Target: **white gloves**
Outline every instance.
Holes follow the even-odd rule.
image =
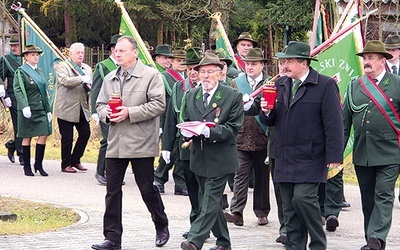
[[[242,97],[244,104],[244,111],[248,111],[251,107],[254,102],[254,98],[249,96],[250,95],[247,94],[243,95],[243,99]]]
[[[163,132],[163,129],[161,128],[159,128],[159,136],[161,136]]]
[[[52,120],[52,113],[50,112],[47,113],[47,117],[49,124]]]
[[[93,113],[91,117],[92,117],[92,118],[96,123],[96,125],[98,125],[100,120],[98,114],[97,113]]]
[[[90,76],[88,75],[83,75],[82,77],[81,75],[82,81],[82,82],[90,84],[92,83],[92,80]]]
[[[12,106],[12,102],[10,98],[11,97],[8,97],[4,99],[4,104],[5,102],[6,107],[11,107]]]
[[[162,153],[162,157],[167,164],[170,163],[170,158],[171,152],[166,150],[162,150],[161,153]]]
[[[207,126],[205,126],[202,131],[201,134],[202,134],[207,138],[211,137],[210,136],[210,128]]]
[[[23,115],[24,117],[28,119],[31,118],[32,112],[31,114],[31,110],[29,106],[26,107],[22,109]]]
[[[194,136],[195,135],[185,130],[181,129],[180,131],[181,135],[187,138],[190,138]]]
[[[4,85],[0,85],[0,98],[5,97],[5,90]]]

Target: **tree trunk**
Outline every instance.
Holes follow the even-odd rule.
[[[65,0],[64,3],[64,11],[65,39],[65,46],[68,47],[74,42],[71,41],[76,41],[77,38],[76,33],[76,29],[73,17],[71,13],[69,8],[71,4],[72,0]]]
[[[221,22],[227,34],[228,34],[229,26],[229,13],[231,9],[232,9],[234,5],[234,1],[232,0],[212,0],[211,3],[211,7],[212,13],[220,12],[221,14]],[[214,20],[212,20],[209,35],[209,48],[214,48],[212,47],[216,45],[215,37],[215,32],[217,24]]]
[[[158,45],[163,44],[163,31],[164,27],[163,25],[163,21],[161,20],[158,26],[157,31],[157,44],[155,45]]]

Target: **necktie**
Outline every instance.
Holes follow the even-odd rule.
[[[397,66],[394,65],[390,68],[392,68],[392,73],[397,75],[398,71],[397,73]]]
[[[203,94],[203,101],[204,107],[207,107],[208,104],[207,99],[210,95],[210,94],[206,92],[206,93]]]
[[[373,80],[377,85],[378,83],[378,79],[374,78]]]
[[[300,84],[301,84],[301,80],[298,79],[293,82],[292,91],[292,98],[294,97],[298,89]]]

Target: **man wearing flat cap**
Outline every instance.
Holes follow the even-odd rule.
[[[387,70],[392,73],[398,75],[400,75],[400,65],[399,61],[400,51],[400,36],[397,34],[392,34],[394,35],[389,35],[385,41],[385,47],[386,51],[392,55],[392,59],[387,59],[386,66],[387,66]]]
[[[117,42],[121,35],[117,34],[112,36],[110,43],[105,48],[110,51],[110,57],[98,63],[95,68],[93,75],[92,83],[91,96],[91,107],[92,117],[96,124],[100,124],[101,133],[103,138],[100,142],[99,154],[98,155],[97,165],[95,177],[101,185],[106,185],[105,170],[105,157],[107,146],[107,141],[109,125],[99,121],[99,118],[96,109],[96,103],[98,95],[103,83],[103,81],[106,75],[117,68],[117,62],[115,56],[115,46]]]
[[[275,126],[275,157],[274,182],[278,183],[282,199],[284,222],[287,232],[285,243],[285,249],[307,249],[308,235],[310,239],[308,248],[312,250],[323,249],[327,247],[326,238],[321,221],[318,193],[320,183],[326,183],[328,168],[338,168],[343,160],[343,125],[339,91],[338,87],[334,79],[319,73],[310,67],[310,60],[316,60],[310,57],[310,46],[302,42],[290,41],[285,52],[277,52],[276,57],[283,62],[282,68],[285,74],[276,80],[275,84],[278,94],[274,109],[268,109],[266,100],[261,100],[260,120],[267,126]]]
[[[268,215],[270,211],[269,188],[269,166],[264,163],[267,156],[267,146],[266,127],[259,119],[258,115],[255,116],[245,116],[243,125],[239,132],[237,139],[238,151],[238,159],[239,167],[235,175],[233,194],[230,210],[232,214],[226,213],[224,215],[228,222],[231,222],[238,226],[243,226],[243,214],[246,204],[250,177],[253,173],[252,168],[254,172],[253,212],[257,218],[257,225],[268,225]],[[265,61],[261,48],[251,48],[244,59],[246,66],[246,74],[243,74],[232,81],[230,86],[238,90],[244,95],[249,95],[256,89],[262,86],[268,75],[264,71]],[[244,105],[244,110],[248,111],[252,105],[252,101]],[[257,115],[259,111],[259,97],[256,112]]]
[[[379,41],[367,41],[363,51],[356,54],[362,57],[365,75],[353,81],[349,84],[343,108],[344,134],[346,143],[349,137],[351,128],[354,127],[353,161],[360,189],[362,206],[364,218],[364,232],[367,245],[363,246],[361,250],[376,250],[385,249],[386,239],[391,226],[394,197],[394,190],[396,181],[399,174],[400,154],[399,146],[400,140],[398,118],[400,107],[400,77],[385,70],[385,65],[393,56],[385,50],[385,45]]]
[[[199,76],[202,83],[201,87],[192,89],[187,93],[183,113],[183,120],[187,122],[191,121],[216,123],[213,127],[204,126],[199,136],[181,129],[180,132],[187,140],[191,140],[190,151],[190,170],[194,173],[199,186],[199,201],[200,213],[191,225],[187,240],[181,243],[181,248],[185,250],[197,250],[201,249],[211,230],[217,238],[215,246],[210,249],[217,250],[231,250],[231,243],[228,228],[220,204],[229,175],[235,172],[238,164],[236,138],[244,118],[242,94],[230,87],[219,83],[219,78],[223,66],[220,62],[218,56],[212,53],[207,53],[196,68],[199,72]]]
[[[248,32],[244,32],[240,34],[240,35],[237,39],[232,42],[232,46],[236,51],[235,58],[238,64],[239,68],[238,70],[240,70],[244,72],[246,72],[246,66],[244,60],[243,60],[249,52],[250,49],[255,47],[259,44],[255,41],[254,41],[250,33]]]
[[[8,44],[10,45],[10,53],[1,57],[0,60],[0,98],[4,98],[5,105],[9,108],[13,127],[14,134],[14,138],[6,142],[5,145],[8,150],[8,156],[9,160],[13,163],[15,162],[15,158],[14,154],[16,152],[19,157],[19,161],[20,165],[24,165],[22,154],[22,138],[17,137],[18,130],[17,121],[18,114],[17,109],[17,101],[14,94],[13,85],[14,75],[16,70],[21,64],[19,39],[17,34],[15,34],[10,37]],[[7,79],[7,88],[5,89],[4,81]]]
[[[161,44],[163,45],[157,45],[156,48],[155,52],[152,56],[155,61],[155,63],[157,70],[161,73],[165,72],[166,70],[170,68],[171,64],[171,59],[173,55],[172,54],[169,45]]]

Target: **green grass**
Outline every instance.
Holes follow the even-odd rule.
[[[21,235],[31,233],[37,233],[55,230],[64,227],[68,226],[78,221],[80,216],[71,209],[62,207],[56,207],[52,205],[39,203],[0,196],[0,211],[6,211],[17,215],[17,219],[14,221],[0,221],[0,235]]]

